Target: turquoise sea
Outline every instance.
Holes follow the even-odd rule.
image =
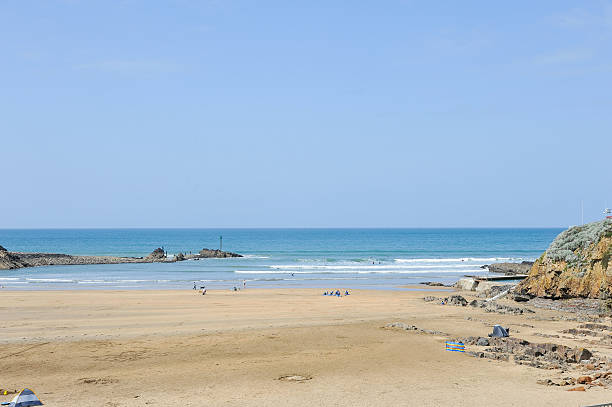
[[[324,289],[347,288],[370,288],[391,289],[403,285],[428,281],[453,282],[465,274],[486,274],[487,270],[480,267],[494,262],[532,260],[538,257],[562,229],[224,229],[76,229],[0,230],[0,244],[11,251],[61,253],[91,255],[144,256],[161,246],[170,254],[181,252],[196,252],[203,248],[219,248],[219,236],[223,237],[223,249],[244,254],[244,258],[210,259],[169,263],[72,266],[52,266],[13,270],[0,270],[0,285],[7,289],[188,289],[194,285],[227,289],[246,283],[247,287],[316,287]]]

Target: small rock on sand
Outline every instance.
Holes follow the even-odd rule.
[[[477,340],[477,345],[480,346],[489,346],[489,340],[487,338],[481,337]]]
[[[297,382],[311,380],[312,378],[311,376],[295,375],[283,375],[278,378],[278,380],[285,381]]]

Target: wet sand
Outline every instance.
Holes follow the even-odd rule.
[[[552,372],[501,361],[474,358],[464,354],[444,351],[444,341],[451,337],[486,336],[495,322],[511,327],[511,334],[537,343],[547,340],[533,334],[558,334],[560,330],[577,327],[578,322],[551,321],[545,318],[558,313],[539,309],[535,315],[502,315],[468,307],[452,307],[423,302],[423,295],[446,295],[450,292],[428,288],[424,291],[389,291],[355,290],[350,297],[324,297],[318,289],[249,289],[240,292],[210,291],[204,297],[196,291],[1,291],[0,322],[0,389],[31,387],[48,406],[156,406],[169,405],[192,406],[390,406],[475,406],[492,404],[514,406],[578,406],[612,401],[611,389],[591,388],[584,392],[567,392],[565,387],[537,385],[536,380],[551,377]],[[449,334],[435,335],[382,328],[387,324],[397,321]],[[585,345],[578,339],[561,338],[554,341],[571,346]],[[10,396],[1,396],[0,401],[9,401]],[[610,349],[593,349],[606,353]]]

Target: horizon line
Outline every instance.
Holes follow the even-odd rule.
[[[425,226],[415,227],[401,226],[397,227],[377,226],[323,227],[324,226],[304,227],[300,226],[284,227],[12,227],[6,228],[0,227],[0,230],[221,230],[318,230],[361,230],[366,229],[377,230],[403,230],[410,229],[414,230],[421,229],[428,229],[432,230],[439,229],[562,229],[571,227],[576,225],[568,226]]]

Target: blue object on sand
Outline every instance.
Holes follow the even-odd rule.
[[[494,325],[492,334],[489,334],[490,337],[508,337],[509,335],[508,330],[499,325]]]
[[[10,403],[6,404],[12,407],[20,407],[39,406],[43,404],[38,398],[33,391],[25,387]]]

